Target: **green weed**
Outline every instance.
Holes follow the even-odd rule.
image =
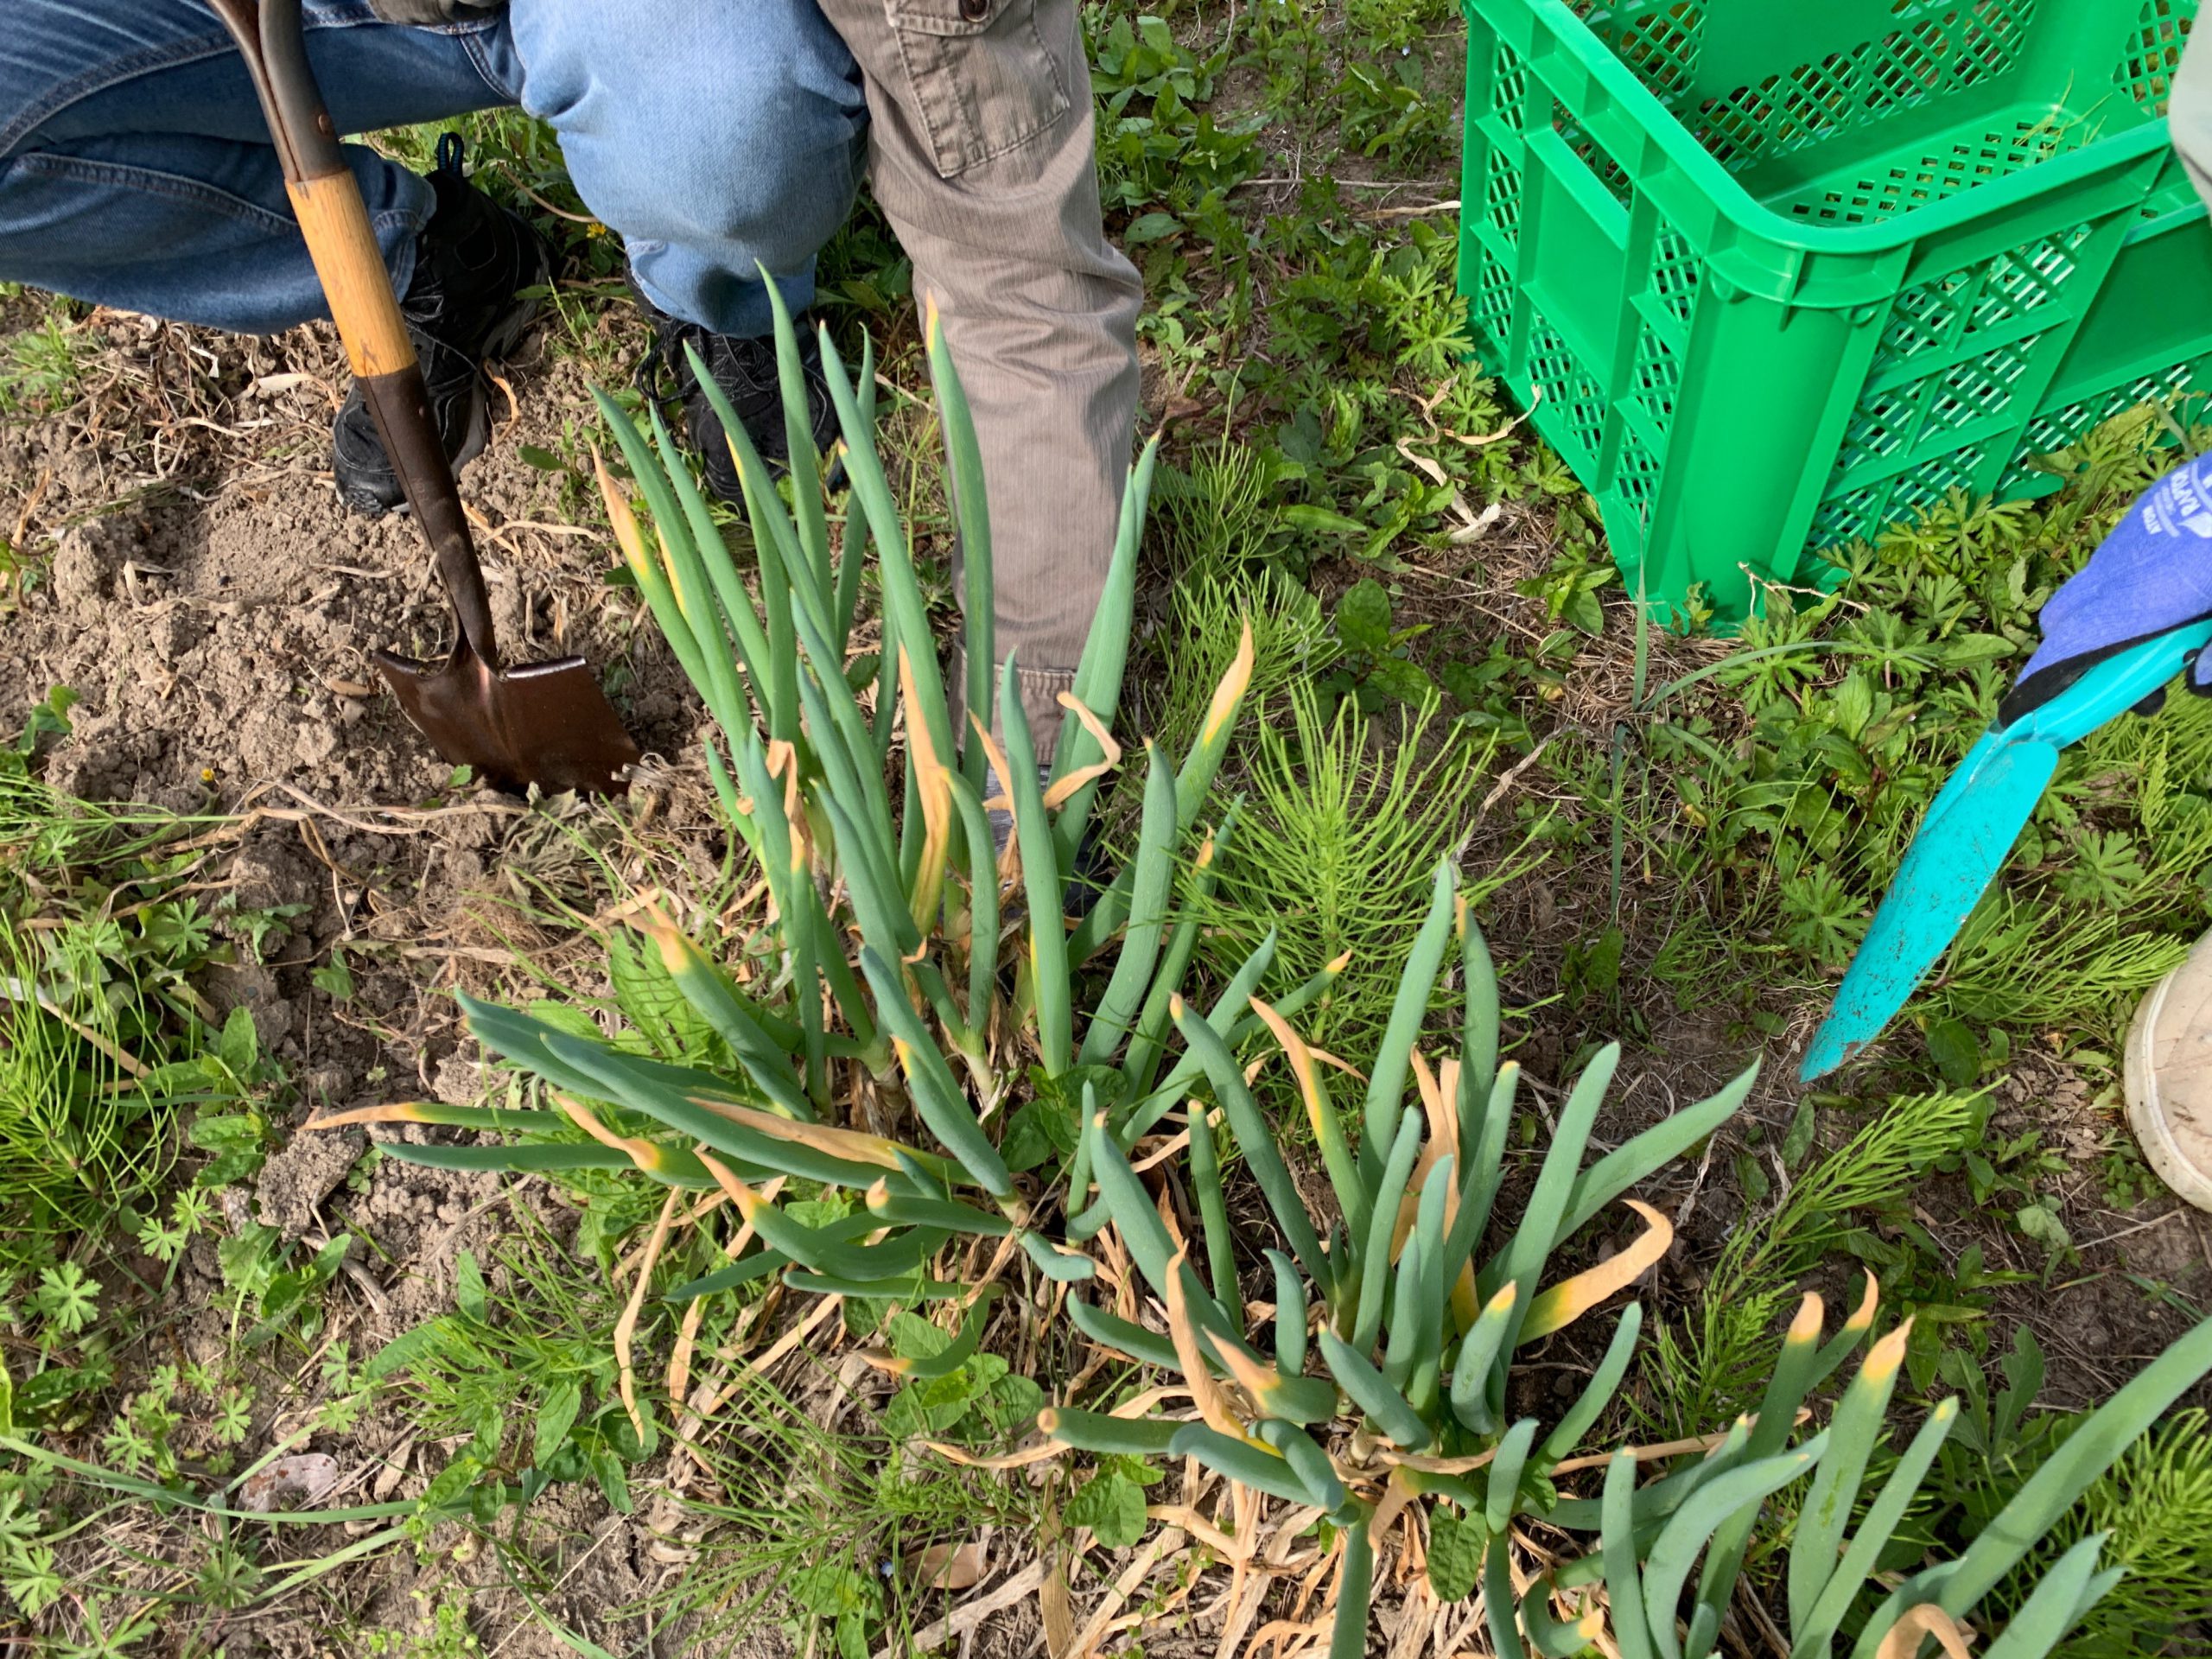
[[[996,1355],[979,1351],[941,1376],[905,1383],[884,1409],[884,1430],[901,1444],[925,1438],[967,1442],[1001,1441],[1033,1420],[1045,1402],[1042,1390],[1032,1378],[1013,1373],[1007,1361]],[[954,1342],[954,1335],[916,1314],[901,1311],[890,1315],[891,1351],[903,1360],[929,1361],[945,1354]]]
[[[54,300],[35,326],[8,335],[0,344],[0,416],[41,414],[64,406],[76,397],[82,384],[88,352],[83,324],[75,318],[70,302]]]
[[[1255,708],[1281,702],[1306,676],[1325,668],[1339,650],[1330,636],[1319,599],[1274,569],[1264,566],[1250,569],[1226,569],[1219,574],[1202,569],[1179,580],[1169,594],[1169,625],[1160,645],[1168,670],[1151,729],[1171,753],[1185,751],[1199,734],[1213,692],[1234,661],[1245,626],[1252,630],[1253,658],[1248,699]]]
[[[844,1427],[827,1427],[784,1393],[753,1376],[725,1410],[724,1421],[695,1443],[707,1458],[716,1495],[690,1505],[707,1530],[696,1561],[652,1604],[658,1617],[696,1616],[708,1640],[777,1626],[799,1648],[849,1656],[873,1652],[891,1635],[909,1633],[948,1598],[931,1585],[944,1557],[989,1526],[1025,1526],[1037,1520],[1037,1497],[1027,1483],[976,1478],[916,1454],[908,1437],[862,1411],[847,1410]]]
[[[2038,607],[2163,462],[2158,425],[2147,408],[2109,424],[2051,463],[2069,482],[2041,511],[1955,497],[1875,542],[1843,550],[1841,591],[1801,605],[1781,593],[1742,628],[1741,650],[1650,696],[1660,701],[1626,727],[1651,786],[1622,793],[1622,751],[1565,734],[1545,757],[1554,775],[1582,791],[1592,812],[1554,837],[1563,854],[1608,843],[1618,893],[1624,833],[1644,860],[1670,868],[1688,901],[1650,965],[1681,1007],[1710,1006],[1714,984],[1736,984],[1746,1014],[1764,991],[1819,992],[1849,958],[1934,792],[1981,730],[2031,641]],[[2212,914],[2202,874],[2212,852],[2212,714],[2182,697],[2153,719],[2123,718],[2069,751],[2012,859],[1909,1010],[1919,1042],[1889,1045],[1895,1062],[1965,1085],[2027,1035],[2051,1032],[2107,1052],[2134,998],[2172,966]]]
[[[565,1254],[535,1221],[524,1220],[521,1234],[502,1250],[498,1294],[472,1253],[456,1258],[454,1309],[397,1338],[362,1366],[365,1382],[394,1381],[423,1427],[435,1435],[467,1438],[424,1496],[426,1507],[465,1503],[486,1524],[512,1501],[526,1506],[552,1484],[594,1482],[611,1505],[626,1513],[633,1506],[629,1471],[657,1450],[660,1435],[650,1402],[640,1397],[635,1425],[620,1398],[610,1336],[622,1311],[620,1302],[597,1280],[567,1277],[557,1268]],[[664,1318],[656,1309],[639,1327],[640,1341],[650,1344]]]
[[[2072,1659],[2120,1659],[2123,1656],[2170,1650],[2180,1632],[2212,1617],[2212,1445],[2202,1410],[2178,1412],[2125,1453],[2039,1545],[1999,1595],[2014,1604],[2024,1599],[2036,1575],[2085,1536],[2104,1534],[2103,1560],[2126,1572],[2120,1585],[2091,1611],[2062,1650]],[[2078,1421],[2070,1418],[2053,1439],[2059,1444]]]
[[[423,1628],[412,1632],[388,1630],[371,1632],[365,1637],[364,1651],[369,1659],[472,1659],[484,1651],[482,1643],[469,1626],[465,1598],[454,1592],[433,1599],[427,1592],[416,1592],[416,1599],[423,1606]]]
[[[1229,571],[1268,557],[1270,537],[1281,529],[1268,498],[1278,479],[1257,451],[1225,435],[1193,449],[1183,467],[1161,467],[1156,483],[1155,531],[1171,551],[1177,574],[1176,592],[1192,580],[1224,579]]]
[[[34,1620],[63,1598],[67,1586],[56,1565],[54,1544],[39,1506],[45,1484],[10,1476],[5,1491],[0,1491],[0,1584],[21,1616]]]
[[[1119,15],[1108,22],[1108,8],[1092,6],[1085,10],[1091,34],[1092,86],[1097,98],[1097,157],[1102,199],[1109,213],[1128,215],[1120,240],[1133,250],[1182,232],[1188,220],[1202,217],[1219,222],[1224,195],[1257,168],[1256,119],[1221,125],[1191,106],[1210,100],[1227,59],[1225,51],[1202,58],[1178,42],[1166,22],[1158,16]]]
[[[188,839],[195,821],[142,809],[105,808],[64,798],[29,777],[29,760],[41,729],[36,720],[13,752],[0,751],[0,1188],[10,1198],[0,1216],[0,1274],[41,1272],[71,1252],[94,1248],[150,1193],[188,1147],[209,1154],[199,1176],[208,1185],[241,1179],[257,1167],[268,1123],[266,1104],[284,1081],[262,1054],[251,1014],[241,1009],[219,1020],[194,986],[195,976],[237,950],[220,932],[265,938],[288,918],[206,908],[188,886],[200,858],[170,848]],[[43,710],[48,721],[67,730],[66,702],[56,696]]]
[[[1926,1234],[1906,1207],[1912,1184],[1946,1160],[1968,1155],[1980,1143],[1987,1104],[1975,1095],[1948,1094],[1898,1100],[1834,1153],[1809,1163],[1814,1105],[1808,1097],[1781,1147],[1768,1149],[1754,1140],[1738,1160],[1737,1182],[1750,1214],[1732,1228],[1693,1309],[1681,1325],[1662,1322],[1656,1333],[1649,1394],[1634,1403],[1640,1420],[1668,1435],[1751,1409],[1781,1340],[1779,1326],[1808,1273],[1839,1255],[1860,1261],[1916,1320],[1906,1365],[1923,1388],[1932,1379],[1948,1322],[1980,1319],[1990,1289],[2008,1277],[1979,1271],[1980,1251],[1939,1280],[1941,1253],[1916,1248]],[[1770,1173],[1789,1182],[1785,1195],[1770,1207]]]
[[[1342,130],[1346,147],[1366,157],[1386,156],[1399,167],[1421,167],[1440,158],[1444,152],[1452,112],[1450,103],[1430,94],[1426,61],[1404,54],[1383,67],[1351,63],[1335,90],[1343,107]]]
[[[1494,645],[1480,661],[1455,656],[1440,658],[1421,642],[1433,625],[1397,626],[1391,594],[1380,581],[1369,576],[1340,594],[1332,617],[1332,651],[1321,659],[1317,690],[1328,705],[1346,702],[1369,715],[1397,705],[1417,712],[1431,709],[1446,696],[1462,710],[1452,723],[1472,734],[1491,734],[1516,746],[1528,738],[1528,721],[1512,709],[1510,694],[1536,682]]]
[[[1993,1594],[1995,1606],[2008,1615],[2023,1605],[2040,1576],[2087,1536],[2103,1535],[2102,1560],[2126,1574],[2088,1613],[2059,1651],[2073,1659],[2118,1659],[2118,1656],[2173,1651],[2180,1631],[2212,1612],[2206,1569],[2212,1565],[2212,1448],[2208,1447],[2204,1412],[2194,1408],[2175,1413],[2129,1448],[2033,1548]],[[1911,1522],[1911,1538],[1930,1543],[1946,1537],[1973,1537],[1986,1530],[2006,1503],[2068,1443],[2088,1414],[2037,1408],[2045,1375],[2044,1354],[2031,1330],[2018,1331],[2010,1351],[1994,1369],[1961,1350],[1947,1352],[1939,1369],[1942,1382],[1959,1390],[1960,1413],[1955,1432],[1938,1455],[1927,1488],[1928,1504]]]

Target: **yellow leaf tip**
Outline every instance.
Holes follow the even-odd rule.
[[[1869,1270],[1865,1276],[1865,1287],[1860,1304],[1847,1321],[1845,1330],[1853,1333],[1862,1333],[1872,1326],[1878,1302],[1878,1281]]]
[[[1804,1297],[1789,1330],[1786,1339],[1789,1343],[1802,1344],[1818,1342],[1823,1326],[1825,1312],[1823,1299],[1817,1293],[1808,1293]]]
[[[1863,1375],[1872,1382],[1885,1382],[1897,1373],[1903,1363],[1914,1320],[1909,1316],[1894,1329],[1877,1342],[1869,1351],[1862,1369]]]

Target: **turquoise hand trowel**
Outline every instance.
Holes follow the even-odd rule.
[[[1843,980],[1833,1008],[1811,1042],[1799,1070],[1801,1081],[1810,1082],[1847,1061],[1882,1031],[1943,953],[2004,862],[2054,773],[2060,751],[2139,702],[2173,677],[2212,639],[2212,618],[2145,639],[2091,667],[2072,686],[2012,723],[1990,726],[1933,801]]]

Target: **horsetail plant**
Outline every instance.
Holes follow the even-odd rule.
[[[1486,1571],[1500,1570],[1514,1516],[1552,1506],[1548,1477],[1590,1432],[1623,1380],[1642,1317],[1630,1304],[1583,1394],[1552,1426],[1509,1414],[1506,1383],[1515,1349],[1557,1332],[1641,1277],[1669,1248],[1673,1228],[1661,1212],[1630,1199],[1644,1230],[1605,1263],[1546,1285],[1551,1256],[1626,1190],[1713,1132],[1745,1098],[1757,1069],[1587,1165],[1583,1156],[1618,1055],[1611,1046],[1594,1058],[1568,1096],[1532,1192],[1495,1252],[1478,1256],[1500,1198],[1519,1068],[1497,1058],[1499,1012],[1492,961],[1446,860],[1437,869],[1431,902],[1367,1080],[1354,1146],[1316,1054],[1299,1035],[1287,1010],[1230,988],[1281,1051],[1301,1095],[1339,1217],[1321,1236],[1239,1065],[1222,1009],[1207,1020],[1173,1002],[1169,1014],[1186,1046],[1173,1098],[1154,1097],[1131,1119],[1090,1114],[1071,1185],[1090,1202],[1070,1229],[1083,1236],[1110,1222],[1165,1312],[1166,1336],[1101,1306],[1071,1300],[1071,1316],[1092,1339],[1135,1360],[1181,1374],[1199,1412],[1198,1421],[1132,1423],[1068,1408],[1039,1420],[1047,1434],[1080,1450],[1193,1456],[1230,1480],[1320,1512],[1343,1529],[1345,1554],[1332,1653],[1359,1654],[1368,1619],[1374,1521],[1423,1496],[1446,1501]],[[1225,1129],[1289,1248],[1266,1251],[1274,1285],[1272,1344],[1264,1351],[1251,1335],[1219,1186]],[[1189,1173],[1206,1271],[1172,1232],[1126,1156],[1131,1138],[1188,1092]],[[1416,1046],[1437,980],[1453,956],[1466,993],[1458,1054],[1433,1065]],[[1511,1623],[1512,1598],[1491,1598],[1492,1614]],[[1307,1371],[1311,1332],[1322,1374]]]
[[[673,1294],[690,1298],[777,1271],[799,1288],[891,1300],[955,1296],[966,1287],[931,1278],[931,1262],[956,1237],[1013,1237],[1048,1277],[1085,1278],[1092,1263],[1036,1231],[1022,1167],[1077,1144],[1079,1103],[1154,1119],[1198,1072],[1195,1060],[1164,1065],[1196,925],[1174,919],[1179,875],[1238,713],[1252,664],[1249,632],[1180,766],[1145,743],[1141,812],[1132,855],[1077,931],[1062,912],[1096,785],[1123,758],[1104,718],[1118,700],[1132,619],[1135,552],[1153,461],[1149,448],[1131,473],[1107,587],[1046,767],[1039,766],[1010,659],[994,671],[988,515],[975,435],[934,312],[926,347],[967,561],[966,677],[954,688],[941,675],[912,547],[873,439],[873,365],[865,353],[856,384],[824,337],[822,355],[852,494],[838,545],[819,483],[800,473],[787,507],[732,410],[721,410],[743,483],[757,565],[748,583],[656,409],[643,430],[603,395],[600,403],[645,506],[645,520],[602,463],[600,480],[625,563],[715,723],[707,763],[729,823],[758,867],[770,910],[741,979],[649,897],[627,912],[675,992],[714,1039],[698,1064],[673,1064],[516,1010],[461,996],[471,1033],[538,1081],[544,1103],[519,1110],[405,1103],[317,1120],[411,1122],[508,1133],[503,1146],[393,1146],[394,1155],[431,1165],[543,1172],[634,1167],[667,1185],[724,1193],[757,1249]],[[870,677],[853,658],[866,543],[878,562],[882,639],[872,709],[858,690]],[[803,1225],[771,1193],[778,1179],[845,1190],[861,1203],[842,1222]],[[794,455],[810,454],[796,334],[777,299],[785,422]],[[1222,1039],[1241,1043],[1261,1028],[1240,1004],[1270,964],[1271,940],[1255,952],[1217,1016]],[[1004,1125],[1027,1070],[1046,1154],[1015,1158]],[[1187,879],[1202,892],[1234,812],[1198,837]],[[919,1147],[880,1134],[909,1107],[928,1134]],[[994,806],[1010,813],[1014,832],[1001,854],[988,822]],[[1105,976],[1085,1019],[1078,976]],[[1332,982],[1325,972],[1287,1001],[1302,1007]],[[1005,779],[1006,794],[983,799],[984,776]],[[897,808],[886,773],[904,769]]]

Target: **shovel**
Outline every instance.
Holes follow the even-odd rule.
[[[429,543],[455,616],[456,639],[442,664],[378,652],[374,661],[408,717],[443,757],[506,791],[616,792],[639,754],[582,657],[514,666],[502,665],[482,575],[449,464],[434,423],[422,375],[355,180],[345,160],[304,52],[300,0],[208,0],[238,45],[269,124],[292,203],[354,375],[417,522]]]

